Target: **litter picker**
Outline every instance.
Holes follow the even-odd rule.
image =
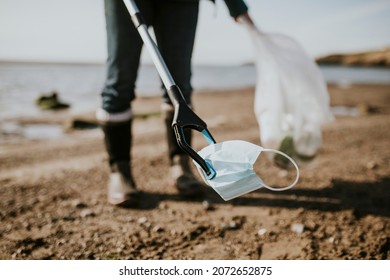
[[[170,99],[174,107],[174,117],[172,125],[178,144],[203,170],[205,172],[206,178],[210,180],[216,176],[216,170],[196,152],[191,147],[186,141],[184,135],[184,129],[193,129],[201,132],[204,137],[209,144],[214,144],[216,143],[210,132],[208,131],[206,123],[192,111],[190,107],[186,103],[180,89],[176,84],[168,69],[156,44],[149,33],[147,26],[138,8],[133,0],[123,0],[131,16],[132,20],[142,39],[149,53],[167,91]]]

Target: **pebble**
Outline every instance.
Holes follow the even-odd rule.
[[[159,209],[163,210],[168,209],[168,205],[165,203],[160,203],[158,207]]]
[[[165,231],[164,227],[160,226],[155,226],[153,229],[154,232],[159,233],[164,232]]]
[[[291,225],[291,230],[296,233],[300,234],[303,233],[304,229],[304,225],[299,223],[296,223]]]
[[[288,171],[286,170],[281,170],[278,172],[278,176],[281,178],[284,178],[288,176]]]
[[[366,166],[368,169],[375,169],[378,165],[375,161],[371,161],[367,163]]]
[[[375,111],[374,108],[369,105],[364,103],[361,103],[357,105],[357,110],[360,116],[361,115],[367,115]]]
[[[230,221],[232,222],[229,222],[228,228],[231,229],[238,229],[240,227],[239,224],[238,224],[234,221]]]
[[[260,228],[257,234],[259,235],[257,236],[261,236],[264,235],[267,231],[267,229],[265,228]]]
[[[141,217],[138,219],[138,223],[141,224],[143,224],[147,222],[148,221],[147,217],[143,217],[145,216]]]
[[[202,206],[205,211],[210,211],[215,210],[215,208],[213,204],[209,201],[208,200],[204,200],[202,203]]]
[[[235,221],[231,221],[227,224],[222,224],[222,228],[226,230],[236,230],[240,228],[241,226],[240,224]]]
[[[312,231],[316,229],[317,225],[314,221],[310,220],[308,220],[305,224],[305,228],[306,228]]]
[[[90,209],[85,209],[80,212],[80,217],[84,218],[87,217],[91,217],[95,216],[95,213]]]

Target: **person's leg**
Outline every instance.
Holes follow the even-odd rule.
[[[122,0],[105,0],[105,11],[107,42],[107,47],[108,55],[106,64],[107,66],[107,73],[106,80],[102,94],[102,108],[109,113],[116,113],[123,112],[130,108],[130,102],[135,98],[134,91],[142,46],[142,41],[131,20],[131,18]]]
[[[164,1],[156,5],[155,10],[155,16],[153,24],[159,48],[170,72],[182,92],[187,104],[191,106],[191,95],[192,91],[191,80],[191,66],[192,54],[195,37],[198,16],[199,2]],[[172,126],[174,111],[165,89],[162,107],[164,115],[164,119],[166,127],[169,157],[171,166],[171,174],[175,184],[179,191],[188,194],[193,194],[200,189],[195,187],[200,185],[193,175],[189,163],[189,158],[185,153],[178,145]],[[187,143],[191,144],[191,130],[185,131]]]
[[[181,90],[186,100],[187,104],[191,104],[191,95],[192,91],[191,80],[191,65],[193,49],[198,18],[199,3],[195,1],[159,1],[157,0],[158,4],[155,9],[155,15],[153,25],[158,45],[161,53],[176,83]],[[171,104],[166,91],[163,97],[165,103]]]
[[[130,152],[132,135],[131,130],[132,113],[131,108],[131,102],[135,97],[134,91],[142,46],[142,41],[132,22],[131,18],[122,0],[105,0],[105,11],[106,23],[108,56],[107,61],[107,76],[104,88],[102,92],[102,108],[97,111],[97,119],[101,122],[105,138],[105,146],[108,154],[111,171],[108,187],[108,201],[114,205],[129,206],[136,202],[136,187],[130,169]],[[150,1],[143,0],[137,2],[148,17],[152,13]]]

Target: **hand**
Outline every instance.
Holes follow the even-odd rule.
[[[249,14],[250,13],[246,13],[244,14],[243,14],[235,18],[235,21],[239,23],[246,23],[250,25],[254,26],[254,23]]]

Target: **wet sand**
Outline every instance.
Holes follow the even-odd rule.
[[[180,197],[170,183],[163,122],[158,113],[160,98],[139,98],[134,105],[137,117],[134,122],[133,170],[139,189],[144,192],[139,209],[126,209],[111,207],[106,200],[106,182],[109,172],[106,155],[103,148],[103,135],[99,129],[69,131],[54,139],[31,140],[18,135],[0,135],[0,259],[390,259],[390,85],[354,85],[347,87],[330,85],[331,105],[352,107],[352,115],[336,116],[336,120],[324,127],[324,144],[313,162],[301,168],[301,177],[297,186],[289,191],[277,193],[263,189],[225,203],[211,188],[205,188],[206,193],[203,197],[191,199]],[[253,111],[254,88],[224,92],[202,92],[194,95],[195,110],[206,122],[217,141],[239,139],[259,144],[259,130]],[[274,185],[287,185],[294,174],[281,171],[264,157],[255,168],[265,181]],[[58,113],[47,113],[35,118],[19,118],[11,121],[20,125],[37,124],[64,124],[71,116],[65,111]],[[201,135],[195,135],[194,147],[199,149],[206,145]]]

